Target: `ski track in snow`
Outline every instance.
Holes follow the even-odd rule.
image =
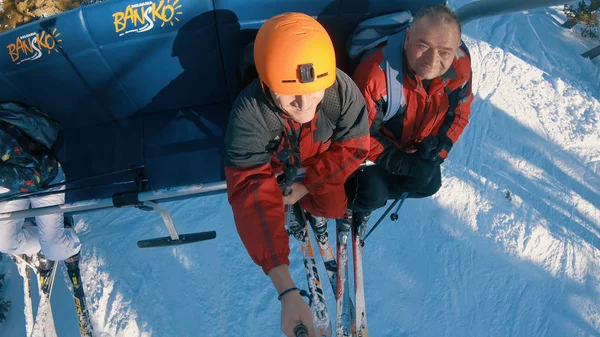
[[[581,60],[579,53],[586,49],[576,33],[560,28],[556,18],[563,18],[559,6],[476,21],[464,26],[464,39],[472,54],[474,100],[470,124],[443,166],[443,188],[432,198],[406,201],[398,222],[384,221],[364,247],[365,289],[368,322],[372,336],[408,337],[447,336],[600,336],[600,83],[600,61]],[[111,210],[75,216],[83,244],[81,268],[93,325],[104,336],[279,336],[279,303],[268,278],[250,260],[236,232],[231,211],[225,195],[167,203],[180,233],[216,230],[218,239],[174,248],[136,249],[136,240],[168,235],[158,215],[135,210]],[[14,307],[0,332],[9,331],[11,336],[24,335],[24,319],[17,303],[22,301],[22,283],[15,269],[3,261],[9,273],[6,288]],[[298,244],[291,238],[292,275],[300,287],[307,288]],[[69,325],[72,337],[77,335],[76,322],[56,313],[57,327]],[[53,296],[53,309],[63,305],[72,310],[72,298]],[[329,310],[333,316],[335,304],[329,283],[324,281]],[[321,280],[326,280],[326,272],[319,261]],[[384,212],[383,208],[372,215],[373,222]],[[512,201],[507,200],[505,193],[510,190]],[[332,220],[329,233],[336,232]]]

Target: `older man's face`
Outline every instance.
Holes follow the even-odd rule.
[[[460,34],[457,26],[453,24],[448,24],[438,23],[427,17],[423,17],[412,25],[410,29],[407,33],[407,37],[405,43],[405,50],[408,63],[414,72],[424,80],[429,80],[442,75],[449,69],[460,45]]]

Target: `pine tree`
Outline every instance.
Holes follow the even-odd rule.
[[[568,20],[562,27],[570,28],[574,26],[575,24],[580,23],[582,27],[581,35],[584,37],[598,38],[598,30],[600,26],[600,21],[598,15],[598,11],[600,8],[600,0],[591,0],[590,6],[583,0],[578,3],[578,8],[567,4],[564,7],[564,13]]]
[[[2,298],[0,296],[0,323],[1,323],[6,319],[6,315],[9,310],[11,303],[10,301],[6,301]],[[1,290],[3,285],[4,279],[4,274],[3,274],[1,275],[0,276],[0,290]]]
[[[17,27],[24,24],[46,17],[58,14],[65,11],[87,4],[97,2],[97,0],[3,0],[0,10],[0,33]]]

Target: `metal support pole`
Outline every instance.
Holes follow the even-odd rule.
[[[99,210],[116,207],[112,198],[106,198],[102,199],[95,199],[59,205],[36,208],[12,212],[0,213],[0,220],[17,219],[33,217],[42,215],[62,213],[69,214],[75,214]],[[141,202],[173,199],[181,197],[186,197],[195,196],[217,192],[225,191],[227,186],[224,180],[219,182],[211,183],[200,185],[190,185],[138,193],[138,200]],[[136,206],[132,204],[131,207]]]
[[[179,236],[176,229],[169,212],[164,206],[158,204],[151,201],[146,201],[141,204],[144,206],[148,206],[160,214],[169,233],[172,240],[179,240]]]

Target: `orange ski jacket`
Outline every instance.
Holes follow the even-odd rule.
[[[228,191],[228,199],[231,204],[237,229],[241,239],[253,261],[267,274],[270,269],[282,264],[289,264],[289,241],[286,229],[283,199],[275,174],[282,170],[282,163],[276,155],[283,150],[294,150],[290,140],[297,134],[300,161],[306,169],[303,182],[311,195],[323,193],[332,187],[343,186],[348,176],[355,171],[368,155],[369,139],[368,121],[364,98],[350,77],[338,69],[334,85],[326,90],[323,100],[318,107],[315,117],[310,123],[299,125],[273,104],[268,90],[257,79],[243,90],[234,103],[230,116],[225,141],[225,173]],[[327,116],[325,111],[340,111],[335,117]]]

